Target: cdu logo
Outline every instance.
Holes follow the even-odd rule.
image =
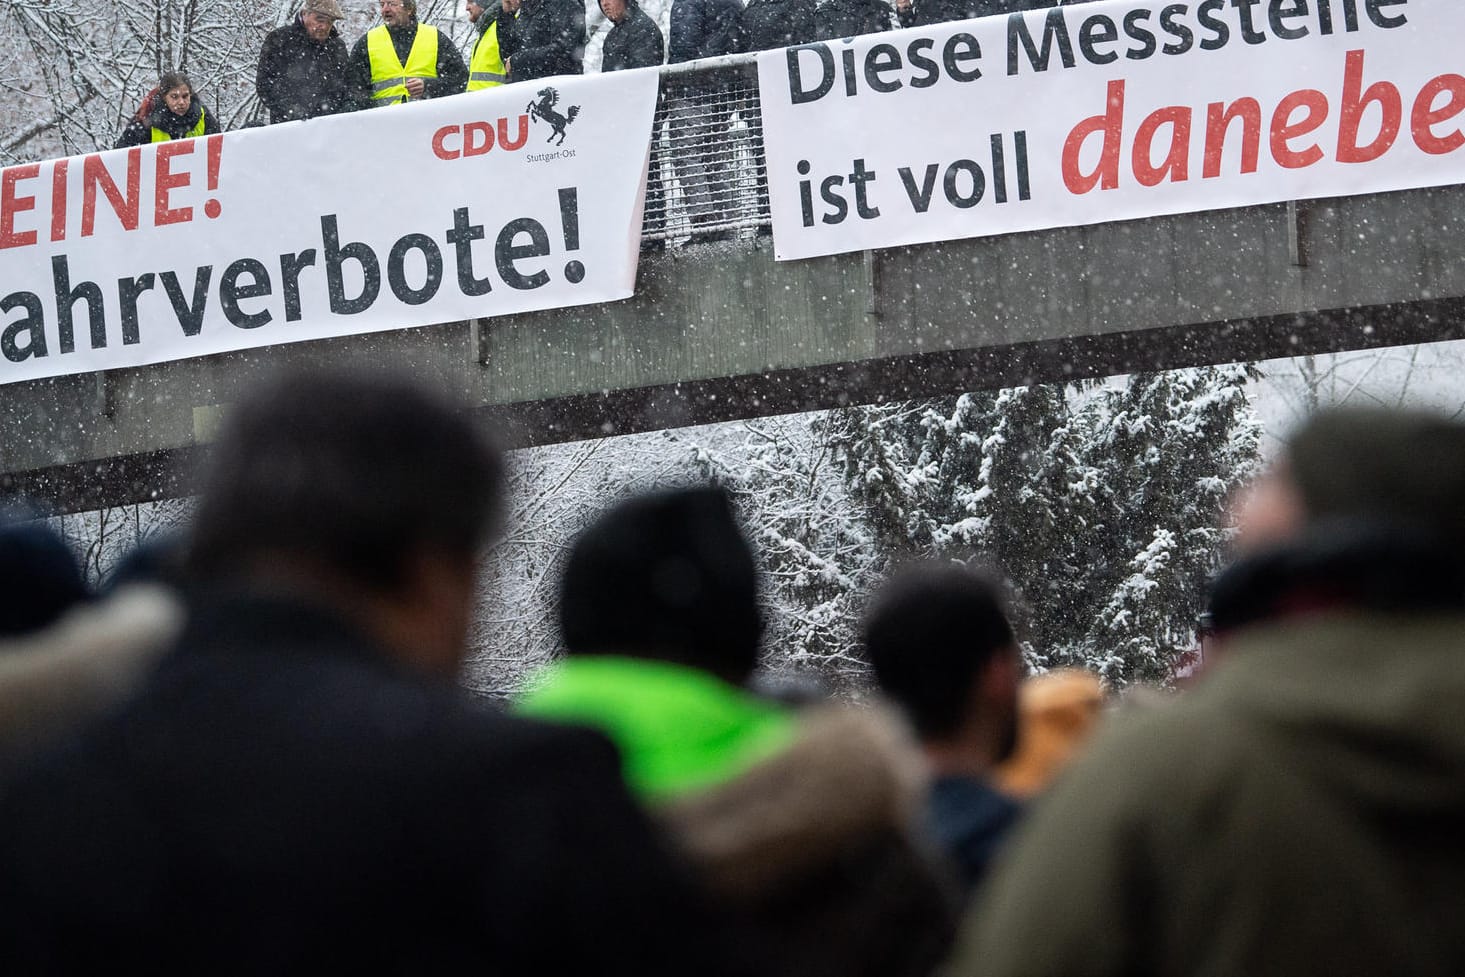
[[[558,137],[557,145],[563,145],[567,127],[574,122],[579,112],[580,106],[570,106],[563,115],[555,107],[559,101],[560,95],[554,87],[546,87],[537,92],[537,101],[531,101],[525,109],[529,116],[536,123],[542,121],[548,123],[553,129],[545,141],[552,142]]]

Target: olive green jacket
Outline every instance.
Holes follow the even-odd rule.
[[[1237,639],[1228,661],[1187,697],[1152,714],[1121,718],[1035,811],[998,864],[990,884],[969,915],[952,975],[1349,975],[1465,974],[1465,617],[1336,616],[1264,627]]]

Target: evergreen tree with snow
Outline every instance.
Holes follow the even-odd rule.
[[[1233,366],[1132,376],[1117,385],[1035,386],[912,404],[851,409],[824,420],[823,431],[842,459],[846,484],[885,560],[911,556],[973,558],[991,564],[1010,581],[1032,666],[1080,665],[1097,671],[1117,687],[1136,681],[1169,682],[1178,656],[1194,644],[1194,623],[1226,538],[1223,499],[1256,470],[1260,432],[1245,395],[1246,367]]]

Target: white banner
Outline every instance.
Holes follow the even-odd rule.
[[[627,298],[633,294],[647,160],[658,78],[654,69],[589,78],[559,78],[340,116],[7,168],[0,175],[0,383],[153,363],[249,348]]]
[[[776,256],[781,259],[1284,201],[1465,183],[1465,0],[1211,0],[1141,3],[1106,0],[767,52],[758,61]]]

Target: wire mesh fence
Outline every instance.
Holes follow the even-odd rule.
[[[754,61],[743,58],[729,58],[710,63],[670,67],[663,72],[650,156],[642,246],[661,247],[671,243],[704,243],[767,232],[770,223],[761,111]]]

